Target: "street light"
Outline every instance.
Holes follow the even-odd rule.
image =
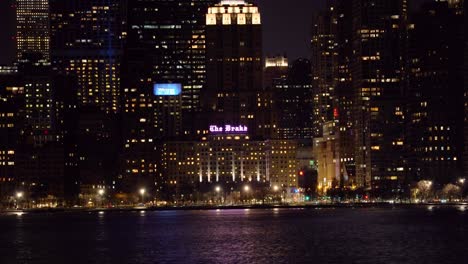
[[[103,204],[103,195],[105,194],[105,190],[103,189],[99,189],[98,192],[99,198],[101,205],[100,205],[102,208]]]
[[[248,192],[250,189],[251,188],[247,185],[244,186],[244,191]]]
[[[24,193],[22,192],[17,192],[16,195],[17,198],[20,199],[24,196]]]
[[[139,192],[142,197],[142,202],[144,205],[144,196],[146,192],[146,189],[145,188],[141,188],[139,191]]]
[[[215,189],[215,190],[218,194],[221,190],[221,187],[220,186],[216,186]]]
[[[279,188],[276,184],[275,186],[274,184],[273,189],[275,192],[279,190]]]
[[[22,191],[18,191],[20,192],[16,192],[16,199],[17,197],[16,206],[18,210],[19,207],[19,201],[23,198],[24,194]]]
[[[465,182],[465,178],[460,178],[459,181],[460,184],[464,184]]]

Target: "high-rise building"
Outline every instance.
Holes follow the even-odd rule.
[[[335,114],[337,110],[335,106],[336,82],[336,72],[338,49],[337,51],[336,34],[337,20],[334,7],[329,5],[326,10],[316,16],[312,29],[312,38],[311,42],[312,46],[312,78],[314,90],[314,122],[314,136],[318,137],[322,136],[322,129],[325,123],[332,122],[335,120]]]
[[[25,99],[25,106],[22,110],[23,116],[25,118],[24,123],[22,128],[24,137],[37,146],[56,140],[54,133],[56,129],[56,125],[54,120],[53,107],[53,78],[50,63],[30,57],[19,64],[19,79],[24,83]],[[24,58],[29,57],[25,55]]]
[[[94,0],[86,1],[74,0],[68,1],[50,0],[51,49],[52,65],[55,70],[63,75],[75,76],[78,86],[75,90],[80,114],[77,118],[77,133],[76,137],[81,189],[85,191],[92,190],[92,186],[108,184],[109,186],[113,184],[118,172],[117,161],[121,144],[120,134],[121,90],[120,72],[122,56],[123,42],[125,35],[123,29],[125,25],[123,1],[117,0]]]
[[[5,198],[13,193],[16,186],[17,166],[21,122],[20,111],[24,104],[24,85],[22,85],[18,79],[17,68],[13,67],[1,66],[0,69],[0,197]]]
[[[353,20],[352,25],[352,39],[354,56],[351,62],[354,96],[354,110],[353,119],[355,127],[355,147],[356,177],[357,185],[382,196],[399,194],[403,191],[407,166],[405,154],[406,145],[404,124],[405,120],[405,92],[407,85],[406,70],[406,50],[407,42],[406,31],[407,11],[407,0],[357,0],[352,3]]]
[[[206,16],[207,34],[206,38],[207,74],[207,85],[202,97],[204,107],[214,113],[212,120],[219,125],[231,123],[246,125],[250,127],[253,136],[269,137],[272,127],[270,119],[259,115],[267,114],[272,111],[265,111],[257,108],[271,107],[268,98],[263,97],[262,69],[262,34],[261,17],[258,7],[244,1],[223,1],[210,7]]]
[[[71,73],[77,76],[79,85],[78,96],[80,105],[94,107],[106,113],[118,113],[120,109],[120,68],[123,38],[125,34],[122,30],[124,26],[122,0],[93,0],[87,1],[73,0],[69,1],[49,0],[50,4],[51,44],[53,66],[60,72]]]
[[[464,116],[459,113],[464,113],[463,98],[463,58],[462,54],[464,49],[463,38],[462,13],[458,12],[458,9],[447,2],[431,2],[423,5],[422,10],[414,15],[409,34],[411,42],[410,50],[411,72],[409,89],[408,120],[409,124],[407,142],[411,150],[410,172],[415,181],[422,180],[431,180],[438,184],[445,184],[453,181],[462,176],[463,134]]]
[[[17,29],[17,35],[16,39],[17,45],[17,59],[22,60],[24,55],[30,53],[35,53],[40,55],[41,59],[48,61],[50,58],[50,51],[49,16],[49,0],[16,0],[16,7]]]
[[[140,1],[128,1],[127,6],[126,40],[122,84],[123,119],[126,125],[123,133],[125,144],[124,149],[122,175],[122,183],[127,191],[137,185],[154,186],[159,190],[161,179],[157,168],[160,161],[155,153],[160,153],[158,141],[165,139],[192,136],[199,125],[200,119],[195,118],[200,110],[200,94],[206,83],[205,55],[206,35],[205,15],[209,6],[214,4],[216,0],[177,1],[166,0],[144,0]],[[157,87],[169,87],[160,94],[156,93]]]
[[[313,131],[313,91],[311,77],[311,64],[309,60],[300,58],[294,61],[288,70],[286,76],[275,80],[272,88],[274,107],[277,122],[276,127],[278,139],[292,139],[301,140],[305,142],[309,141],[308,145],[312,145]]]
[[[355,181],[355,169],[354,152],[355,148],[354,133],[353,106],[354,101],[353,82],[351,71],[351,63],[353,55],[352,40],[353,33],[352,28],[353,24],[352,1],[335,1],[333,4],[335,17],[337,25],[336,28],[336,48],[338,53],[335,70],[335,106],[333,115],[337,126],[335,129],[338,134],[340,155],[341,171],[341,177],[344,181],[342,182],[343,186],[348,187],[353,186]]]
[[[216,0],[199,0],[187,2],[164,0],[147,0],[143,1],[129,1],[127,8],[128,20],[127,24],[126,59],[126,70],[124,94],[125,113],[143,113],[151,110],[151,106],[139,107],[140,103],[132,106],[131,100],[142,102],[150,100],[154,97],[153,90],[153,85],[157,83],[161,84],[168,83],[180,84],[182,88],[183,128],[183,135],[191,134],[196,124],[194,117],[195,113],[200,111],[200,94],[206,83],[205,55],[206,35],[205,15],[210,5],[214,4]]]

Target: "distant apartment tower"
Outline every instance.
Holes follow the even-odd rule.
[[[124,35],[122,31],[123,23],[123,8],[120,0],[91,0],[87,1],[73,0],[68,1],[54,0],[49,0],[50,4],[51,44],[53,66],[61,72],[76,75],[79,83],[78,97],[80,106],[93,107],[107,114],[120,112],[120,68],[123,39]]]
[[[446,2],[432,2],[424,4],[420,12],[414,15],[409,34],[411,40],[410,45],[411,71],[409,91],[408,140],[411,152],[409,163],[411,168],[410,174],[414,177],[414,181],[423,180],[431,180],[435,183],[445,184],[454,181],[463,176],[463,133],[466,116],[462,116],[464,112],[463,59],[462,54],[464,50],[463,33],[463,18],[458,9]]]
[[[352,39],[354,56],[351,62],[351,71],[353,80],[354,100],[354,109],[353,120],[355,127],[355,147],[356,177],[357,185],[380,195],[400,193],[403,189],[407,167],[405,153],[406,143],[404,127],[405,117],[405,92],[407,85],[406,70],[406,26],[408,6],[406,0],[354,0],[352,4],[352,30],[353,34]]]
[[[206,45],[207,65],[207,87],[203,94],[204,107],[214,112],[213,120],[220,125],[224,123],[248,125],[255,136],[269,136],[267,130],[271,128],[269,123],[260,120],[268,120],[260,116],[268,112],[257,108],[270,107],[268,98],[263,98],[262,75],[263,68],[262,61],[262,34],[261,17],[258,7],[244,1],[223,1],[210,7],[206,15],[207,35]]]
[[[42,59],[48,61],[50,58],[50,48],[49,17],[49,0],[16,0],[16,7],[17,29],[16,43],[17,41],[17,60],[23,60],[25,54],[34,53],[39,54]]]
[[[314,106],[313,110],[314,116],[314,135],[320,137],[323,133],[322,129],[324,124],[334,120],[337,112],[335,101],[336,87],[336,70],[338,53],[336,39],[336,35],[337,19],[335,15],[335,10],[333,6],[329,5],[325,11],[316,16],[312,29],[312,38],[311,42],[312,48],[312,81],[314,89]]]
[[[24,105],[24,87],[18,79],[17,67],[1,66],[0,69],[0,197],[5,198],[11,195],[14,190],[16,184],[18,152],[19,148],[19,139],[21,122],[20,111]]]
[[[274,110],[276,117],[276,125],[277,135],[279,139],[290,139],[301,140],[305,142],[309,141],[309,145],[313,144],[310,140],[314,137],[313,128],[313,90],[311,78],[311,62],[307,59],[300,58],[294,61],[288,70],[286,76],[274,80],[272,89],[274,105]]]

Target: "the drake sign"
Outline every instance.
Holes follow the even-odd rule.
[[[245,126],[240,125],[236,126],[228,125],[220,126],[214,125],[210,125],[209,130],[212,133],[218,134],[227,133],[225,134],[232,133],[244,133],[248,132],[248,128]]]

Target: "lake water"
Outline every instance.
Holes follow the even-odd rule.
[[[47,264],[86,263],[102,264],[107,263],[373,263],[468,263],[468,208],[457,207],[429,208],[424,206],[412,208],[304,209],[256,209],[189,211],[105,212],[44,213],[0,216],[0,263],[43,263]]]

